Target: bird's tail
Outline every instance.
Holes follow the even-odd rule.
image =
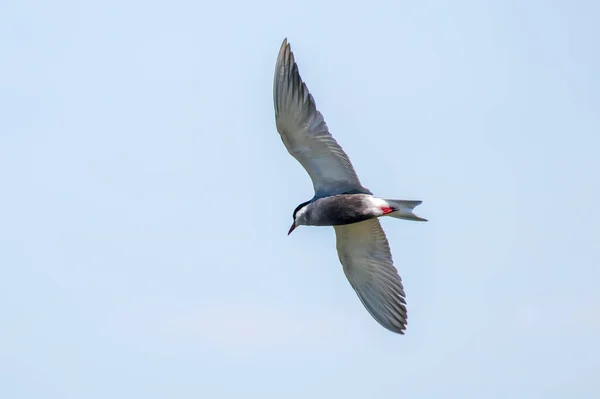
[[[423,202],[419,200],[408,200],[388,199],[384,199],[391,207],[396,209],[398,209],[394,211],[385,215],[396,218],[417,221],[427,221],[427,219],[422,218],[418,216],[413,213],[414,208]]]

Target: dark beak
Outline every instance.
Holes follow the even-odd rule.
[[[297,227],[295,223],[296,222],[294,222],[289,230],[288,235],[289,236],[292,232]]]

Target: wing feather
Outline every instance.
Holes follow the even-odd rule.
[[[281,47],[277,60],[275,71],[273,93],[276,122],[277,129],[288,151],[304,168],[311,178],[315,192],[315,197],[320,197],[345,193],[359,193],[372,194],[369,190],[362,186],[352,164],[347,155],[330,133],[322,115],[317,109],[316,104],[305,83],[303,82],[289,44],[286,38]]]
[[[363,304],[376,321],[389,330],[400,334],[404,333],[407,323],[407,312],[404,288],[400,277],[394,265],[388,241],[378,219],[370,219],[362,222],[339,226],[334,226],[336,234],[338,256],[343,266],[344,273]]]

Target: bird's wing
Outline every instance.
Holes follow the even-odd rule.
[[[278,56],[275,70],[273,91],[276,125],[278,131],[289,153],[300,162],[311,178],[315,192],[315,197],[346,193],[359,193],[372,194],[369,190],[363,187],[347,155],[329,132],[327,125],[321,113],[317,110],[315,102],[306,85],[302,80],[290,46],[285,38]]]
[[[336,234],[338,255],[346,276],[363,304],[372,316],[384,327],[396,333],[403,334],[407,323],[407,314],[405,296],[402,281],[393,263],[388,241],[378,219],[377,218],[346,225],[334,226]]]

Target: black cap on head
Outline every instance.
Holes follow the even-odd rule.
[[[307,201],[302,203],[297,206],[293,213],[293,220],[297,219],[296,218],[296,215],[299,210],[303,207],[307,205],[310,201]]]

